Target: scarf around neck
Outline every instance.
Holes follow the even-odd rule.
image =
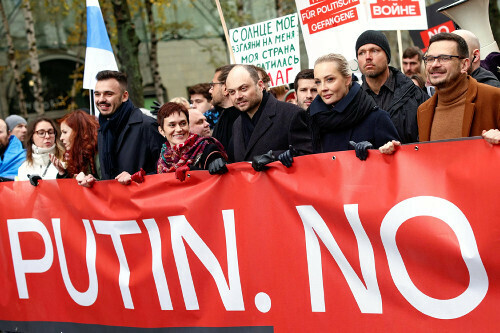
[[[334,106],[325,104],[319,95],[315,98],[310,107],[310,117],[313,140],[315,147],[319,144],[320,138],[322,134],[344,130],[355,126],[365,119],[367,115],[378,108],[373,98],[363,91],[358,83],[353,82],[352,86],[347,94],[338,102]]]
[[[99,122],[100,126],[99,131],[101,132],[103,139],[103,145],[99,147],[100,153],[102,153],[103,169],[113,178],[119,174],[118,165],[116,155],[116,142],[120,134],[124,129],[132,112],[135,108],[131,101],[128,100],[122,104],[109,118],[100,114],[99,117]]]
[[[45,166],[49,164],[50,160],[49,154],[55,154],[56,150],[56,144],[48,148],[45,148],[39,147],[34,144],[32,144],[32,159],[34,166],[35,164]]]
[[[196,165],[199,161],[207,145],[211,144],[215,144],[223,156],[227,161],[227,156],[222,145],[213,137],[200,137],[199,135],[191,133],[185,142],[173,146],[172,147],[168,141],[163,144],[160,156],[157,165],[157,171],[159,174],[173,172],[177,169],[185,165],[189,166]]]

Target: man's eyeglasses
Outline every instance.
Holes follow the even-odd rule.
[[[209,84],[211,89],[212,87],[213,89],[214,85],[218,84],[222,84],[221,85],[225,83],[222,82],[210,82]]]
[[[454,55],[439,55],[437,56],[424,56],[423,59],[424,63],[427,65],[433,64],[436,59],[439,63],[445,63],[449,62],[454,58],[460,59],[464,59],[465,58],[460,56]]]
[[[35,131],[35,132],[38,136],[42,138],[46,136],[47,133],[50,137],[51,136],[55,135],[55,131],[52,129],[51,129],[47,131],[45,130],[41,130]]]

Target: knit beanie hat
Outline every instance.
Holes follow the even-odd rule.
[[[9,131],[13,130],[16,126],[20,124],[24,124],[26,125],[27,123],[25,119],[18,115],[9,115],[5,120],[6,123]]]
[[[389,43],[387,38],[382,32],[378,31],[371,30],[367,30],[361,34],[358,38],[356,42],[356,59],[358,52],[359,48],[366,44],[374,44],[380,47],[386,53],[387,57],[389,63],[391,59],[391,53]]]

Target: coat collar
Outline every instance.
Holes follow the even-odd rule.
[[[419,142],[430,141],[430,133],[431,129],[436,106],[437,106],[439,91],[438,90],[429,100],[425,102],[418,108],[418,113]],[[469,136],[475,112],[475,101],[478,90],[478,86],[477,82],[474,78],[467,76],[469,83],[466,95],[462,132],[462,137],[467,137]]]
[[[119,135],[117,142],[116,148],[117,152],[120,149],[127,132],[132,124],[141,123],[143,122],[142,113],[138,108],[135,108],[131,113],[129,118],[124,128]]]
[[[268,94],[267,102],[263,106],[262,113],[251,136],[245,151],[245,161],[249,157],[248,155],[249,153],[258,141],[273,124],[273,118],[276,114],[276,108],[277,100],[272,94]]]

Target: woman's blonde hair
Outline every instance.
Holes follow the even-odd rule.
[[[340,54],[329,53],[331,54],[324,55],[318,58],[315,62],[315,66],[321,63],[329,62],[333,62],[337,64],[337,68],[341,75],[345,77],[349,77],[353,74],[348,63],[345,57]]]

